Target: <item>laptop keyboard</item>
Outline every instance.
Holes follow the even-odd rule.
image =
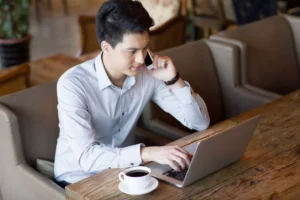
[[[163,175],[165,175],[169,177],[173,178],[180,181],[183,181],[187,173],[188,169],[183,170],[179,171],[176,171],[172,169],[171,170],[164,172]]]

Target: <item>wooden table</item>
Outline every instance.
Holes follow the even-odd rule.
[[[178,188],[161,181],[157,189],[151,193],[140,196],[130,196],[123,193],[118,190],[118,174],[122,169],[111,169],[78,182],[70,185],[66,189],[66,194],[69,200],[124,199],[198,199],[228,199],[232,200],[249,199],[300,199],[300,89],[288,95],[281,99],[262,106],[213,126],[205,131],[199,132],[176,141],[168,145],[176,144],[184,146],[192,143],[223,130],[230,128],[243,121],[260,113],[261,119],[253,137],[249,144],[245,153],[241,160],[185,188]]]
[[[74,66],[79,64],[83,61],[79,59],[78,58],[69,56],[62,54],[56,54],[56,55],[45,58],[37,61],[31,62],[29,64],[31,68],[30,77],[30,82],[31,86],[32,86],[48,82],[53,80],[57,80],[65,71]]]

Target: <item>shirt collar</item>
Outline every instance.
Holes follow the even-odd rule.
[[[106,88],[106,87],[113,86],[113,84],[109,78],[106,71],[105,70],[104,65],[102,59],[103,52],[101,52],[95,59],[95,68],[97,76],[99,86],[100,90],[102,90]],[[130,89],[136,82],[136,77],[132,76],[126,76],[123,86],[123,89]]]
[[[97,76],[98,82],[100,89],[101,90],[102,90],[111,85],[113,85],[108,76],[106,72],[103,64],[102,59],[103,52],[101,52],[95,59],[95,68]]]

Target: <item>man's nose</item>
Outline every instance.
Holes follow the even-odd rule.
[[[144,62],[144,56],[142,50],[140,53],[139,51],[136,55],[135,60],[136,63],[143,64]]]

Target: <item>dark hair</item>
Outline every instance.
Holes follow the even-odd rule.
[[[96,32],[99,46],[103,40],[107,41],[113,48],[120,42],[122,42],[124,34],[137,33],[141,34],[149,30],[150,27],[154,25],[153,19],[149,15],[149,14],[142,5],[139,1],[125,0],[108,0],[102,4],[97,14],[96,19]]]

